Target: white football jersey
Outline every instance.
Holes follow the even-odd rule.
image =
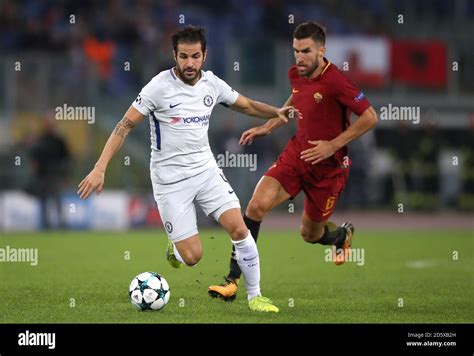
[[[216,162],[209,145],[208,136],[208,126],[212,111],[216,104],[233,105],[237,99],[239,94],[235,91],[225,82],[209,71],[202,71],[200,80],[193,86],[184,83],[181,79],[177,77],[172,68],[156,75],[142,90],[132,105],[142,114],[149,117],[151,141],[151,158],[150,167],[152,179],[159,184],[169,184],[189,178],[202,172]]]

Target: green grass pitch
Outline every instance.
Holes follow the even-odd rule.
[[[165,258],[166,237],[162,230],[118,233],[104,232],[18,233],[0,236],[0,247],[38,248],[39,258],[37,267],[26,263],[0,262],[0,323],[470,323],[474,322],[474,259],[473,236],[471,231],[375,232],[356,231],[353,247],[364,248],[364,265],[360,266],[353,262],[338,266],[325,261],[324,246],[307,244],[293,231],[270,232],[263,227],[259,240],[262,274],[262,288],[264,295],[270,297],[280,308],[280,314],[258,314],[248,311],[245,292],[242,284],[235,302],[210,299],[207,294],[207,285],[219,282],[227,271],[231,245],[223,230],[201,230],[204,253],[203,259],[196,267],[173,270]],[[143,271],[155,271],[165,276],[171,287],[170,303],[160,312],[142,312],[133,308],[128,298],[128,286],[134,276]],[[125,259],[128,250],[131,258]]]

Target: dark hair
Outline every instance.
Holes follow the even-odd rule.
[[[171,37],[174,50],[177,54],[177,48],[179,43],[195,43],[200,42],[203,54],[206,50],[206,46],[205,29],[201,27],[189,25],[174,33]]]
[[[294,38],[299,40],[308,38],[312,38],[314,42],[318,42],[325,45],[326,36],[326,32],[324,27],[317,23],[313,22],[306,22],[298,25],[294,31],[293,36]]]

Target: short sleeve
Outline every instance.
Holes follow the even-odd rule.
[[[158,102],[159,90],[155,84],[154,80],[152,80],[142,89],[140,93],[132,104],[132,106],[144,116],[148,116],[152,111],[157,110],[158,106]]]
[[[229,106],[234,104],[237,99],[239,95],[239,93],[230,87],[226,82],[219,78],[220,77],[215,76],[215,80],[217,92],[217,103],[222,103]]]
[[[363,92],[358,89],[351,81],[344,76],[340,74],[340,78],[337,82],[336,93],[336,100],[343,105],[348,108],[354,113],[359,116],[367,109],[370,107],[370,104]]]

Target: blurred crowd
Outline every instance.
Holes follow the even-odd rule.
[[[407,1],[339,0],[323,0],[318,2],[307,0],[288,1],[282,0],[203,0],[199,1],[169,0],[158,1],[146,0],[106,0],[102,1],[84,0],[79,1],[65,0],[5,0],[0,3],[0,52],[13,53],[20,51],[45,51],[59,53],[68,53],[74,62],[87,61],[94,63],[103,89],[110,94],[120,95],[123,90],[132,88],[134,83],[170,66],[169,45],[170,35],[182,24],[200,24],[208,29],[209,48],[217,50],[222,47],[222,43],[231,39],[242,41],[274,40],[291,38],[292,28],[288,23],[296,23],[310,19],[320,19],[329,30],[328,34],[363,34],[395,37],[399,35],[398,29],[393,27],[391,17],[398,13],[421,18],[429,13],[431,21],[435,21],[439,25],[460,12],[468,19],[474,18],[474,7],[470,1],[461,6],[454,6],[452,2],[431,0],[428,7],[422,0]],[[226,53],[221,53],[209,57],[209,64],[217,74],[222,75],[228,59]],[[129,75],[122,69],[127,60],[141,67],[143,78],[137,78]],[[83,74],[78,72],[75,80]]]

